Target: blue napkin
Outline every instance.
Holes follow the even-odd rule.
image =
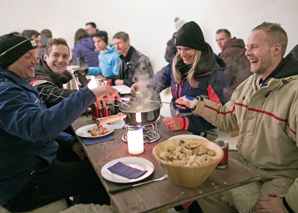
[[[83,142],[86,146],[95,144],[107,141],[114,140],[114,137],[110,135],[105,135],[107,136],[92,138],[86,138],[82,139]]]
[[[147,172],[147,170],[143,171],[135,168],[133,168],[122,163],[123,162],[119,162],[108,168],[112,173],[128,178],[129,179],[135,179],[141,176]]]

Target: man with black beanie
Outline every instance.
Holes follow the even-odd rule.
[[[61,132],[78,117],[93,103],[99,100],[104,102],[108,99],[120,98],[115,88],[105,85],[90,90],[86,87],[71,95],[52,108],[47,108],[40,98],[37,90],[27,82],[34,77],[34,66],[38,64],[36,48],[37,46],[34,40],[10,34],[0,37],[0,153],[0,204],[12,211],[28,211],[55,201],[71,196],[94,195],[85,202],[109,203],[109,198],[89,161],[82,160],[85,156],[81,146],[75,138],[77,137]],[[69,159],[60,160],[66,153]]]

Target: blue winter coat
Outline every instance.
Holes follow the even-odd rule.
[[[108,77],[112,75],[119,75],[119,68],[121,63],[121,59],[119,57],[120,55],[112,44],[109,44],[107,49],[103,52],[105,53],[100,53],[98,57],[99,62],[99,66],[97,67],[89,67],[88,72],[89,75],[101,75],[105,77]]]
[[[72,63],[73,65],[77,65],[80,58],[83,57],[87,66],[90,67],[97,67],[98,65],[98,56],[99,54],[95,47],[94,43],[90,37],[86,38],[83,38],[79,40],[79,43],[74,46],[72,57]]]
[[[214,55],[216,59],[213,70],[207,73],[200,75],[195,76],[196,88],[190,86],[189,82],[187,81],[187,77],[182,80],[180,84],[175,82],[172,70],[172,61],[165,67],[161,71],[157,72],[150,82],[154,84],[158,84],[159,92],[171,86],[172,99],[171,102],[173,103],[179,98],[184,96],[188,96],[193,97],[202,96],[211,100],[217,103],[225,104],[229,99],[229,95],[228,90],[229,86],[228,81],[223,71],[224,71],[226,67],[224,62],[219,57]],[[191,111],[189,108],[184,110],[180,110],[181,115],[186,114],[185,119],[185,129],[195,134],[199,135],[203,132],[210,129],[214,129],[215,127],[199,116],[191,113]],[[172,103],[172,107],[176,109],[176,105]]]
[[[34,178],[35,174],[47,170],[55,159],[59,145],[67,147],[72,147],[76,137],[61,132],[79,117],[85,110],[90,105],[95,102],[96,98],[92,91],[86,87],[64,99],[58,104],[48,109],[40,98],[38,91],[24,80],[12,72],[6,70],[0,69],[0,205],[4,204],[23,190],[28,182]]]

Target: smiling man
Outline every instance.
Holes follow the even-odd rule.
[[[71,94],[77,92],[77,90],[69,90],[63,88],[63,84],[69,82],[72,78],[71,74],[66,70],[69,63],[70,52],[69,48],[65,39],[61,38],[56,38],[50,40],[47,45],[43,58],[40,58],[40,64],[36,66],[35,73],[35,78],[29,83],[32,85],[39,91],[42,99],[48,107],[55,105],[65,98],[67,98]]]

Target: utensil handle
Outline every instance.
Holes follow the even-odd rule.
[[[126,118],[126,115],[122,113],[118,113],[118,114],[110,116],[99,118],[95,119],[97,120],[98,125],[102,125],[113,122],[118,120],[122,120],[122,119]]]
[[[117,192],[123,191],[128,189],[133,188],[133,185],[126,185],[128,186],[124,186],[114,189],[107,191],[111,194],[113,194]]]

